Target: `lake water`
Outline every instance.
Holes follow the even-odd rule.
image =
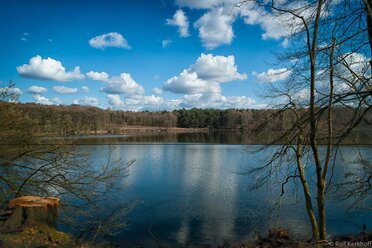
[[[262,164],[273,152],[274,147],[258,154],[259,145],[195,143],[164,143],[160,140],[156,143],[128,143],[118,142],[117,136],[113,142],[118,144],[112,154],[114,160],[120,158],[126,161],[134,159],[135,163],[129,168],[129,176],[121,183],[130,185],[114,196],[115,202],[139,200],[138,206],[127,215],[128,226],[120,232],[115,241],[123,247],[134,247],[138,244],[142,247],[159,247],[147,230],[151,227],[152,233],[160,242],[163,247],[198,245],[208,244],[213,246],[224,242],[239,243],[257,232],[265,235],[269,228],[277,226],[288,228],[293,235],[310,238],[311,234],[305,209],[300,185],[296,185],[291,181],[285,187],[285,193],[279,208],[270,211],[281,192],[281,186],[274,181],[256,190],[252,189],[253,178],[242,173]],[[328,232],[333,235],[359,233],[364,223],[369,230],[372,226],[372,213],[364,208],[347,212],[349,202],[339,202],[331,195],[327,205]],[[351,147],[342,147],[336,160],[334,180],[340,182],[347,171],[363,173],[361,164],[355,162],[361,153],[366,161],[371,161],[372,146],[365,146],[358,149]],[[108,154],[109,145],[105,144],[81,145],[79,149],[90,152],[92,159],[98,162]],[[307,172],[314,180],[314,173],[310,167]],[[286,171],[290,167],[284,166],[278,177]]]

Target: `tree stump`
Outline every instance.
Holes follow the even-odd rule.
[[[7,219],[0,227],[0,231],[5,232],[11,232],[21,230],[26,227],[41,225],[46,225],[55,229],[56,225],[56,221],[58,216],[60,203],[60,199],[53,197],[48,197],[46,198],[34,196],[25,196],[23,197],[16,198],[10,201],[7,207],[7,211],[11,213],[10,214]]]

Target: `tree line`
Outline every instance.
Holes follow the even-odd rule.
[[[171,128],[177,127],[184,128],[208,128],[212,130],[238,130],[249,131],[268,130],[272,132],[279,131],[283,131],[289,129],[296,120],[296,116],[292,111],[286,110],[286,111],[271,109],[228,109],[224,110],[216,109],[183,109],[171,111],[150,112],[146,111],[142,112],[137,112],[107,109],[101,109],[96,107],[75,105],[63,106],[50,106],[31,103],[13,103],[1,102],[0,107],[3,108],[10,105],[19,111],[32,122],[35,127],[37,133],[41,135],[54,134],[62,135],[105,132],[112,133],[119,133],[122,126],[141,126]],[[345,123],[353,114],[353,109],[349,107],[336,107],[333,121],[335,129],[344,127]],[[368,113],[358,127],[358,130],[363,133],[368,131],[369,124],[372,118],[372,114]],[[306,108],[298,111],[306,112]],[[260,125],[265,122],[265,127]],[[320,133],[323,128],[319,127]],[[325,114],[323,118],[327,118]]]

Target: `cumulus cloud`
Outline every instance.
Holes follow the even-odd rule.
[[[166,109],[168,110],[175,109],[171,107],[172,101],[166,101],[161,97],[153,95],[149,96],[139,95],[134,95],[127,97],[126,98],[122,100],[119,95],[115,94],[109,94],[107,95],[108,103],[112,106],[117,108],[124,109],[133,111],[148,110],[162,110]]]
[[[370,78],[372,73],[370,67],[369,63],[370,59],[362,54],[354,52],[355,53],[347,53],[340,56],[336,59],[340,62],[335,65],[334,72],[334,93],[344,93],[358,91],[362,91],[369,90],[371,84],[365,83],[369,77]],[[329,70],[321,70],[317,75],[317,92],[329,93]]]
[[[86,73],[86,76],[91,79],[97,81],[102,81],[104,82],[108,80],[109,76],[109,74],[105,72],[100,72],[88,71],[90,72]]]
[[[286,26],[288,26],[285,21],[289,21],[285,19],[283,15],[281,18],[279,16],[275,16],[261,9],[257,9],[250,6],[243,6],[239,13],[242,18],[247,25],[259,25],[264,32],[261,39],[266,40],[271,38],[276,40],[285,37],[289,36],[291,30]]]
[[[49,100],[49,99],[38,94],[35,94],[33,97],[36,103],[38,104],[49,105],[53,105],[53,102]]]
[[[247,78],[246,74],[241,74],[237,72],[237,67],[234,56],[214,56],[211,54],[203,54],[197,59],[196,63],[190,66],[190,68],[184,70],[177,76],[168,79],[163,87],[164,91],[169,91],[180,94],[188,94],[209,93],[217,94],[221,93],[220,83],[229,82],[235,80],[243,80]]]
[[[23,94],[22,90],[18,88],[12,88],[8,91],[12,94],[14,94],[19,96]]]
[[[0,88],[0,95],[4,95],[9,97],[5,97],[5,99],[4,100],[12,102],[17,101],[19,97],[23,94],[22,90],[18,89],[20,88],[16,88],[2,87],[4,88]]]
[[[62,105],[63,103],[64,102],[57,97],[54,97],[54,99],[53,97],[51,101],[56,105]]]
[[[224,10],[221,6],[221,8],[213,9],[204,14],[201,18],[194,23],[195,28],[199,29],[199,36],[202,41],[204,47],[208,49],[213,49],[219,46],[224,45],[230,45],[234,37],[234,32],[232,26],[232,24],[236,18],[232,15],[224,14]]]
[[[152,93],[156,95],[158,95],[162,93],[162,90],[156,87],[152,89]]]
[[[192,8],[197,9],[208,9],[213,7],[220,6],[223,4],[233,2],[230,0],[189,0],[176,0],[176,2],[179,6]]]
[[[107,96],[108,102],[110,105],[115,106],[120,106],[124,105],[124,104],[121,99],[120,96],[121,95],[113,94],[108,94]]]
[[[167,80],[162,88],[166,91],[170,91],[174,93],[183,94],[187,94],[208,93],[220,93],[221,89],[219,84],[215,82],[210,82],[199,78],[197,73],[189,70],[183,70],[179,76],[175,76]]]
[[[131,49],[127,41],[120,33],[115,32],[111,32],[109,33],[100,35],[90,39],[89,42],[90,46],[94,48],[100,49],[104,49],[107,47],[114,47],[127,49]]]
[[[164,39],[166,40],[162,40],[162,47],[165,48],[169,46],[172,42],[172,40],[170,39]]]
[[[23,94],[22,90],[18,88],[13,88],[9,89],[8,93],[13,95],[14,96],[18,98],[19,97]]]
[[[286,68],[273,69],[271,68],[264,72],[260,73],[252,72],[258,82],[267,83],[273,83],[275,82],[284,80],[288,78],[292,73],[292,71]]]
[[[73,101],[74,104],[88,106],[98,106],[99,104],[99,100],[97,98],[93,97],[84,97],[80,99],[78,99]]]
[[[178,27],[178,30],[180,37],[188,37],[189,35],[189,30],[188,32],[189,24],[188,20],[183,10],[180,9],[176,11],[172,19],[167,19],[166,22],[167,25],[176,26]]]
[[[182,98],[182,102],[179,107],[190,108],[196,107],[201,108],[216,108],[220,109],[239,108],[253,108],[257,107],[256,102],[254,99],[244,96],[231,96],[227,97],[219,94],[195,94],[191,95],[186,95]]]
[[[89,87],[85,86],[83,86],[81,87],[82,91],[82,92],[87,93],[90,91]]]
[[[302,25],[302,20],[293,16],[292,14],[288,13],[278,13],[274,10],[271,12],[266,11],[263,7],[257,7],[254,2],[247,2],[238,9],[236,11],[237,14],[242,17],[247,25],[259,25],[264,32],[262,35],[263,40],[273,39],[278,40],[282,38],[285,38],[281,43],[283,47],[287,46],[289,41],[288,39],[291,35],[296,33],[301,30]],[[280,4],[287,9],[293,9],[306,19],[312,15],[315,7],[310,7],[305,10],[301,7],[304,3],[281,1],[283,2],[278,1],[277,7],[281,8]]]
[[[235,63],[235,58],[233,55],[227,56],[214,56],[211,54],[202,54],[197,60],[195,64],[191,66],[191,70],[197,73],[199,77],[209,81],[213,81],[217,82],[222,83],[235,80],[243,80],[247,79],[247,74],[241,74],[237,72],[237,66]]]
[[[144,88],[140,85],[133,79],[129,73],[121,73],[120,76],[117,76],[109,78],[105,87],[102,87],[100,90],[109,94],[143,94],[144,92]]]
[[[63,94],[74,94],[78,92],[78,89],[76,88],[71,88],[63,86],[54,86],[53,89],[56,93]]]
[[[231,44],[234,37],[234,33],[232,25],[236,18],[242,18],[247,25],[258,25],[263,30],[262,39],[265,40],[271,39],[278,40],[282,39],[281,45],[284,47],[288,46],[289,41],[288,38],[293,34],[298,32],[302,24],[300,19],[288,13],[282,14],[278,14],[275,10],[271,11],[259,6],[253,1],[248,1],[243,3],[239,0],[175,0],[179,7],[187,7],[193,9],[206,9],[207,11],[193,26],[199,29],[199,36],[207,49],[213,49],[219,46]],[[297,9],[307,19],[313,12],[313,8],[304,9],[300,8],[301,3],[284,1],[276,1],[277,7],[284,6],[285,9]],[[239,8],[235,6],[239,3]]]
[[[42,94],[46,92],[47,92],[47,88],[42,87],[38,86],[34,86],[36,85],[29,87],[27,90],[28,93],[33,94]]]
[[[51,100],[45,97],[38,94],[34,94],[33,97],[34,99],[37,104],[48,105],[59,105],[64,103],[58,98],[55,98],[51,99]]]
[[[49,57],[45,59],[38,55],[30,59],[29,64],[25,64],[16,68],[19,74],[24,77],[42,80],[64,81],[79,80],[84,79],[84,75],[80,71],[79,66],[75,67],[73,71],[66,72],[65,68],[60,61],[53,59]]]
[[[339,75],[346,76],[346,75],[355,77],[355,74],[361,76],[366,73],[372,73],[370,72],[372,71],[368,70],[370,58],[368,58],[362,54],[354,52],[350,53],[347,53],[339,57],[338,60],[342,61],[342,62],[338,64],[337,63],[336,70]],[[353,72],[352,74],[347,68],[350,68]]]
[[[151,95],[152,96],[134,95],[123,98],[116,94],[107,94],[108,103],[114,108],[135,111],[139,111],[148,110],[152,111],[167,110],[173,110],[183,108],[216,108],[220,109],[237,108],[262,108],[265,106],[257,103],[254,99],[244,96],[225,96],[218,94],[195,94],[185,95],[181,98],[177,99],[172,99],[166,100],[159,96]]]

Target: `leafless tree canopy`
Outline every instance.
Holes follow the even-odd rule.
[[[268,126],[280,117],[280,113],[288,112],[294,117],[294,121],[290,122],[288,129],[278,138],[286,143],[277,149],[269,162],[262,166],[251,171],[260,175],[258,186],[267,182],[275,175],[284,170],[288,172],[283,179],[283,193],[285,184],[290,180],[299,180],[302,186],[308,214],[315,240],[323,240],[327,238],[325,205],[328,190],[337,188],[332,183],[333,171],[337,169],[335,162],[339,145],[356,129],[363,123],[371,124],[368,114],[371,108],[372,99],[371,70],[371,5],[371,1],[331,1],[327,0],[309,1],[241,1],[238,7],[260,8],[272,17],[284,22],[290,32],[288,36],[289,46],[284,53],[278,54],[278,59],[290,74],[288,79],[279,83],[271,83],[266,85],[264,96],[271,100],[271,106],[279,110],[266,119],[263,126]],[[362,201],[369,197],[371,188],[370,180],[371,176],[370,164],[363,161],[367,173],[365,177],[348,180],[348,188],[354,190],[343,194],[343,198],[350,198],[350,194],[354,196],[357,201]],[[337,123],[334,111],[342,106],[353,113],[349,116],[345,116],[344,125],[335,127]],[[313,167],[316,175],[316,188],[312,191],[308,166]],[[295,167],[285,168],[286,158],[294,161]],[[319,144],[326,144],[323,151]],[[306,156],[310,156],[310,160],[305,160]]]
[[[43,145],[37,137],[33,120],[26,116],[13,105],[3,105],[0,109],[0,137],[2,145],[0,147],[0,203],[4,205],[16,196],[32,195],[48,197],[53,196],[61,198],[63,208],[61,221],[75,229],[75,233],[81,233],[85,239],[101,237],[101,235],[109,235],[120,226],[125,224],[123,217],[126,212],[133,207],[133,203],[108,204],[119,181],[123,181],[128,173],[128,168],[134,161],[128,161],[114,160],[111,155],[114,148],[109,146],[107,160],[98,162],[90,160],[88,154],[83,153],[73,145],[67,145],[61,140],[55,140],[53,144]],[[1,101],[17,100],[11,90],[14,85],[12,82],[7,89],[1,92]]]

